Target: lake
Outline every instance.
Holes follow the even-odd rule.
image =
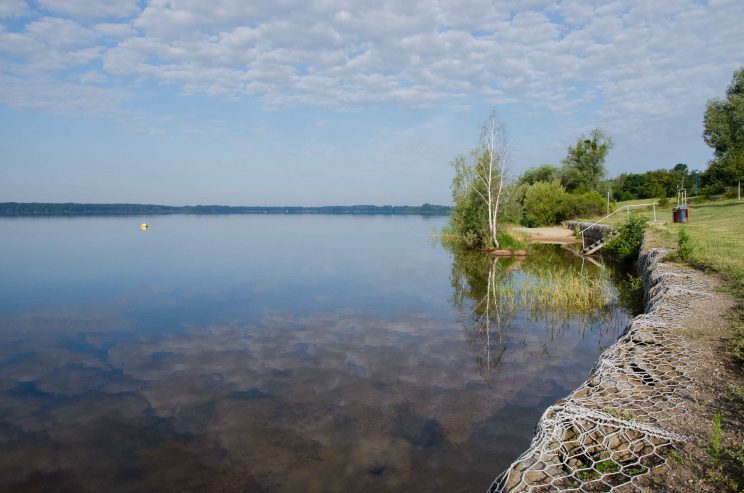
[[[0,263],[0,482],[1,491],[153,491],[330,492],[411,491],[480,492],[527,447],[543,410],[583,382],[601,351],[615,341],[632,315],[632,305],[623,289],[624,272],[587,263],[559,246],[535,246],[526,260],[499,259],[446,246],[431,238],[447,218],[410,216],[173,215],[145,217],[0,219],[3,246]],[[606,289],[608,298],[590,309],[574,312],[531,302],[519,286],[567,271]]]

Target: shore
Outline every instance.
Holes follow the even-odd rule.
[[[575,236],[574,232],[569,229],[560,226],[544,227],[530,228],[518,226],[512,229],[513,232],[523,237],[527,241],[531,243],[571,244],[578,242]]]
[[[720,280],[697,270],[662,260],[669,250],[644,247],[639,260],[639,270],[645,281],[647,301],[645,313],[635,318],[618,341],[602,354],[586,382],[568,396],[547,409],[540,420],[531,445],[491,486],[490,492],[515,492],[538,491],[547,488],[606,491],[611,486],[618,491],[715,491],[693,465],[704,460],[711,441],[711,420],[715,413],[725,411],[726,384],[735,378],[728,351],[724,349],[730,314],[735,304],[733,297],[719,292]],[[723,439],[736,442],[742,433],[740,427],[724,435]]]

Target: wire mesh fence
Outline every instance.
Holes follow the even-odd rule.
[[[659,261],[666,252],[660,249],[644,250],[638,266],[645,273],[646,291],[646,314],[634,318],[617,342],[603,353],[586,382],[567,397],[547,409],[541,418],[530,446],[490,487],[489,493],[516,492],[638,492],[651,473],[663,467],[671,451],[680,447],[687,438],[671,430],[672,424],[683,418],[693,400],[689,390],[694,384],[691,374],[695,369],[696,352],[685,345],[680,334],[694,307],[702,298],[709,297],[708,288],[687,272]]]

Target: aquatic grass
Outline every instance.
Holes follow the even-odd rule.
[[[561,312],[568,313],[572,316],[578,314],[590,314],[610,304],[612,300],[612,293],[606,278],[601,275],[595,278],[590,278],[571,271],[547,269],[538,276],[529,276],[522,280],[519,286],[520,303],[531,311],[546,312]]]

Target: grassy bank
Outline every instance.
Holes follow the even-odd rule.
[[[671,223],[672,214],[671,207],[656,210],[657,224],[650,223],[646,233],[649,246],[672,248],[678,250],[671,259],[683,262],[702,270],[720,275],[725,281],[725,289],[736,298],[738,307],[731,320],[731,329],[725,341],[733,356],[734,380],[728,383],[728,395],[721,398],[730,404],[725,406],[729,415],[722,418],[731,426],[744,421],[744,202],[728,200],[690,205],[690,222],[684,225]],[[721,445],[721,413],[712,417],[711,440],[707,462],[704,466],[689,464],[699,474],[703,476],[710,491],[744,491],[744,444],[741,439]],[[618,212],[606,222],[617,225],[625,219],[626,212]],[[635,210],[634,214],[641,214],[652,220],[652,209]]]
[[[649,223],[649,241],[655,246],[674,248],[678,246],[679,230],[684,229],[690,237],[692,244],[690,254],[684,260],[694,267],[718,273],[725,277],[733,291],[740,297],[744,297],[744,201],[727,200],[690,205],[690,222],[685,225],[672,223],[672,208],[656,209],[657,224]],[[622,223],[628,215],[622,210],[611,217],[605,222],[615,225]],[[651,207],[632,209],[632,214],[641,214],[653,222],[653,212]],[[639,201],[619,202],[619,207]],[[599,220],[599,216],[586,220]]]

